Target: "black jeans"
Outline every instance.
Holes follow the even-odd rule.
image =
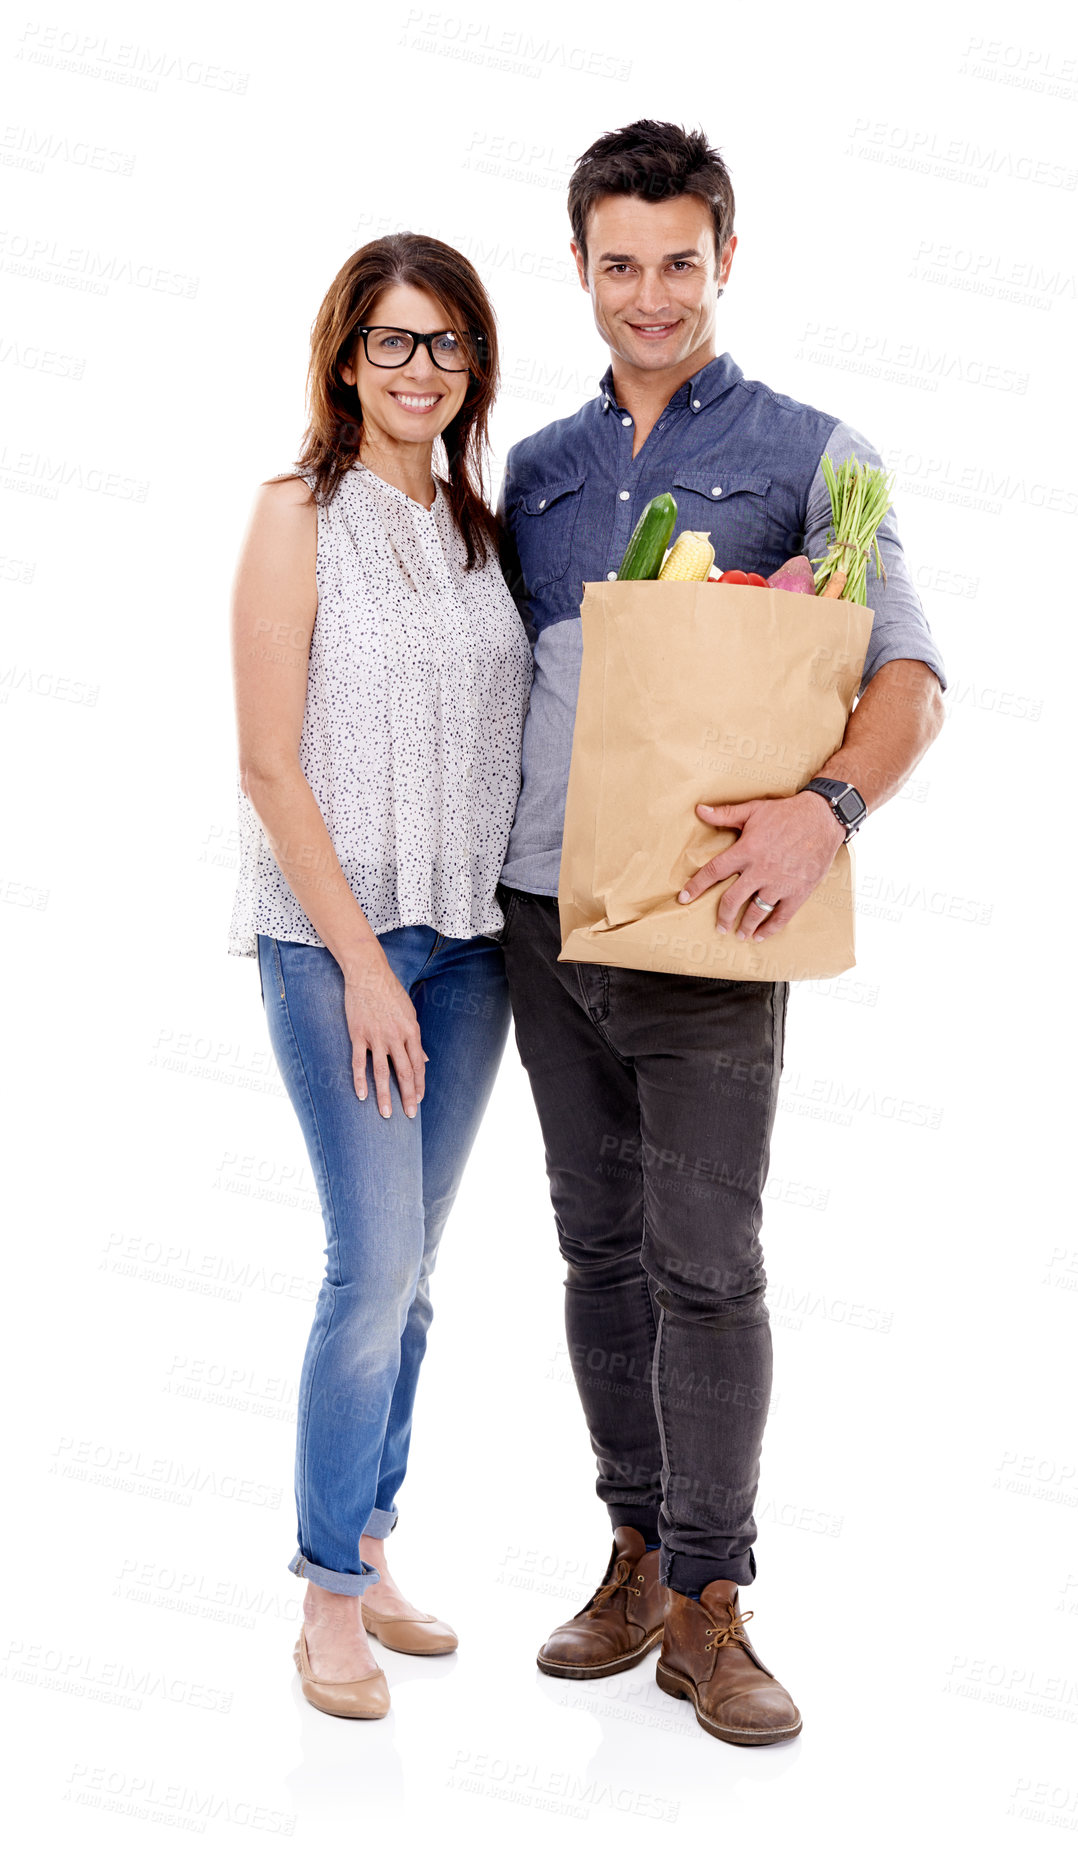
[[[542,1130],[560,1250],[566,1262],[566,1327],[569,1352],[598,1467],[597,1490],[613,1522],[659,1531],[663,1582],[693,1594],[717,1577],[749,1585],[755,1576],[753,1507],[771,1385],[772,1353],[759,1226],[782,1061],[788,984],[710,979],[557,961],[561,945],[557,901],[498,886],[506,922],[502,937],[518,1049],[529,1078]]]

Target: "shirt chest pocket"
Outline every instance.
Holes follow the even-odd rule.
[[[528,595],[535,595],[558,584],[568,574],[582,501],[583,475],[536,487],[521,495],[509,512]]]
[[[718,463],[702,473],[699,469],[683,470],[674,475],[673,493],[679,509],[675,533],[685,529],[709,531],[717,567],[724,571],[735,568],[747,571],[760,571],[760,563],[771,559],[775,553],[774,516],[770,498],[772,478],[755,473],[725,472]]]

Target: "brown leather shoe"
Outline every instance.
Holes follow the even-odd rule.
[[[635,1666],[662,1637],[665,1593],[659,1582],[659,1551],[645,1551],[643,1536],[634,1528],[626,1526],[615,1529],[613,1548],[603,1584],[575,1617],[555,1630],[538,1654],[537,1664],[546,1675],[573,1679],[600,1678]]]
[[[656,1669],[656,1682],[666,1694],[691,1699],[697,1719],[704,1730],[724,1741],[741,1745],[770,1744],[792,1738],[800,1732],[803,1720],[791,1697],[756,1655],[742,1625],[754,1612],[739,1613],[737,1583],[718,1579],[705,1586],[698,1602],[668,1588],[662,1651]]]

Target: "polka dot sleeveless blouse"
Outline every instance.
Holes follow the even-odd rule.
[[[533,670],[530,644],[495,557],[467,573],[465,550],[440,479],[430,512],[359,464],[345,474],[329,504],[317,507],[317,611],[309,653],[307,690],[299,756],[347,881],[375,933],[422,923],[451,938],[497,933],[504,922],[495,894],[519,792],[521,741]],[[240,862],[229,934],[229,954],[257,956],[257,933],[317,946],[324,944],[283,877],[237,772]]]

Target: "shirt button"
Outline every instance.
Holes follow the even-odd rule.
[[[701,402],[697,399],[692,401],[693,409],[700,409]]]
[[[619,493],[619,499],[624,500],[630,499],[630,492],[624,490]]]
[[[627,416],[623,416],[622,421],[623,426],[629,426],[633,423],[631,417]]]
[[[607,573],[607,578],[609,581],[613,581],[617,579],[617,570],[612,570]]]
[[[717,497],[721,495],[721,486],[716,486],[712,488],[711,492],[714,497]]]

